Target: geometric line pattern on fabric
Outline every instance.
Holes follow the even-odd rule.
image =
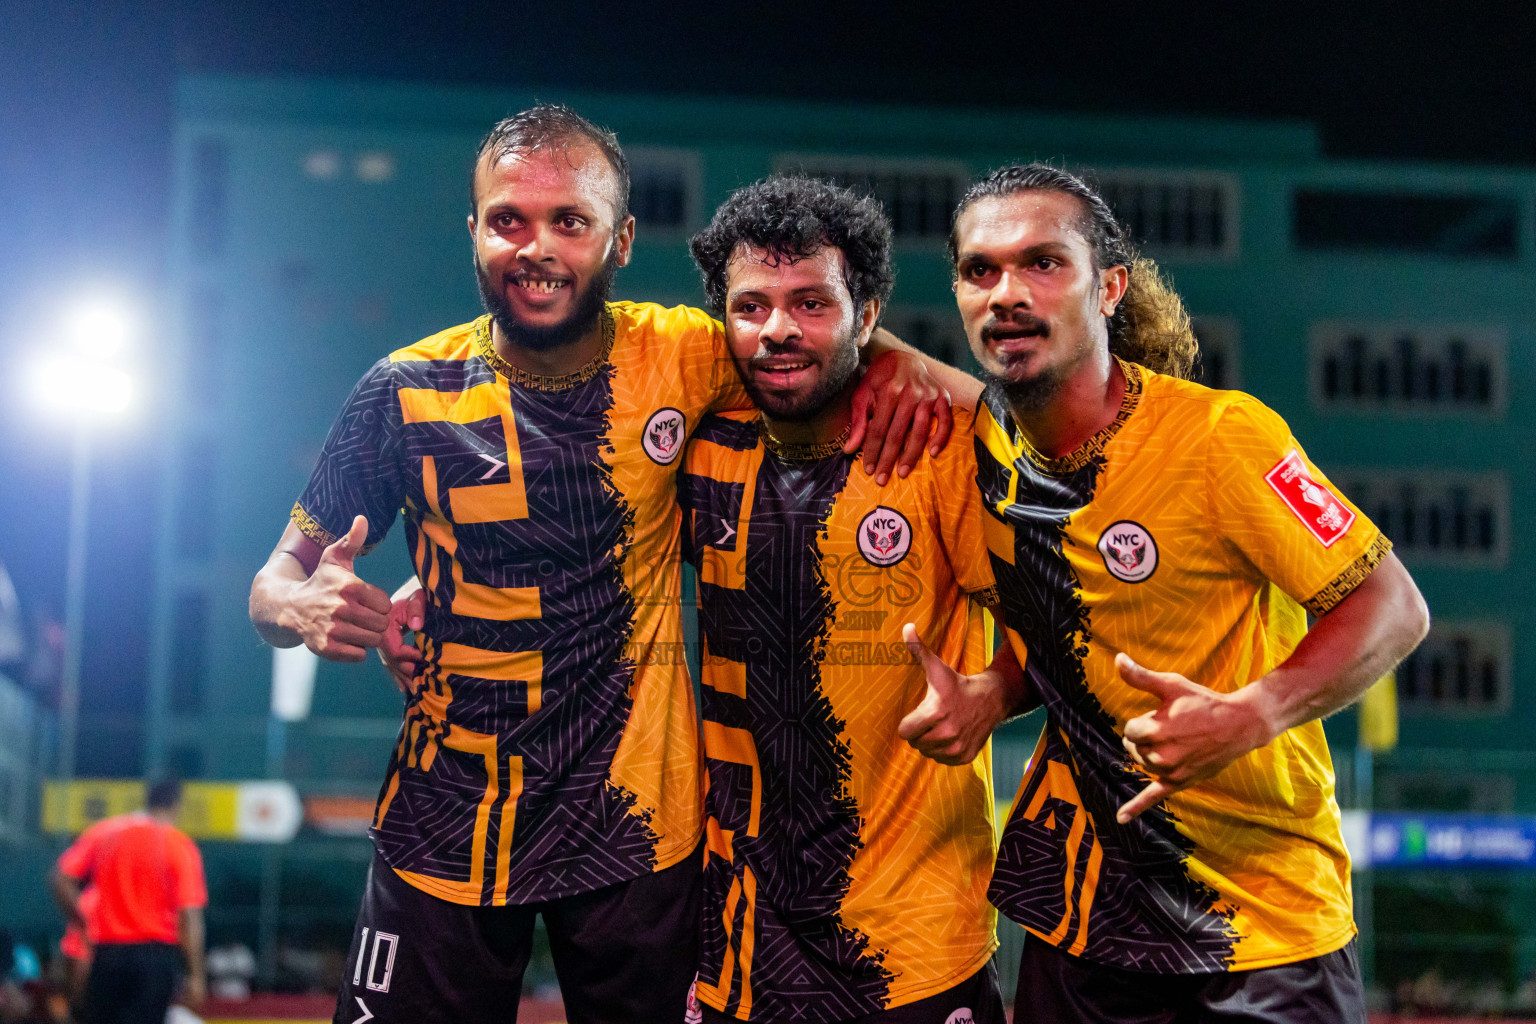
[[[848,790],[853,765],[844,730],[820,684],[822,653],[838,608],[822,572],[820,542],[835,500],[847,481],[850,457],[791,463],[760,453],[749,484],[730,485],[685,472],[678,483],[684,506],[684,549],[700,569],[700,628],[711,660],[742,664],[743,692],[702,689],[704,728],[717,731],[711,751],[735,750],[730,760],[711,757],[706,810],[710,851],[706,863],[700,989],[732,1015],[751,1020],[842,1020],[882,1010],[891,977],[866,935],[842,925],[839,909],[852,883],[848,870],[861,844],[858,805]],[[746,434],[706,420],[699,428],[735,450],[747,451]],[[706,569],[719,554],[718,543],[744,559],[739,570],[713,576]]]
[[[1049,719],[1001,841],[989,897],[1000,910],[1032,931],[1076,955],[1134,970],[1180,973],[1220,972],[1229,966],[1236,938],[1218,891],[1189,875],[1184,865],[1195,847],[1165,805],[1154,807],[1123,827],[1114,821],[1118,807],[1146,785],[1146,777],[1130,768],[1114,720],[1089,687],[1083,664],[1092,627],[1076,575],[1063,549],[1067,521],[1091,503],[1104,461],[1101,443],[1092,456],[1059,475],[1047,472],[1024,453],[1004,462],[985,438],[977,436],[978,477],[987,511],[1013,530],[1012,560],[993,554],[1005,622],[1023,637]],[[995,425],[1013,424],[1005,395],[994,385],[983,398]]]
[[[446,899],[474,904],[525,903],[585,891],[633,878],[655,869],[657,835],[631,795],[608,776],[630,715],[634,665],[627,652],[636,609],[621,568],[634,518],[603,461],[613,399],[613,365],[605,364],[576,388],[558,392],[512,388],[452,330],[376,364],[354,391],[333,429],[299,508],[323,530],[362,510],[369,517],[369,544],[381,539],[402,504],[406,509],[406,541],[429,597],[423,636],[424,660],[383,785],[372,833],[381,856],[414,884]],[[423,352],[443,352],[444,358],[412,358]]]

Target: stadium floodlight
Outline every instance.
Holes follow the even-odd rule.
[[[80,305],[67,312],[62,326],[65,338],[78,350],[108,357],[118,355],[128,346],[133,334],[134,318],[126,304],[112,299],[98,299]]]
[[[98,424],[127,410],[133,398],[134,380],[121,361],[132,341],[135,320],[126,304],[97,298],[74,306],[63,316],[47,352],[32,366],[28,381],[35,404],[71,422],[73,439],[65,580],[65,637],[59,699],[59,779],[67,788],[74,776],[78,732],[92,436]]]
[[[133,396],[133,379],[127,371],[117,366],[91,358],[81,352],[54,353],[42,358],[33,366],[31,386],[34,397],[39,405],[54,412],[90,419],[121,413],[128,408]]]
[[[133,398],[134,382],[124,362],[136,334],[137,318],[130,303],[105,291],[71,304],[56,322],[46,351],[31,367],[29,386],[37,405],[44,410],[65,415],[77,424],[123,413]]]

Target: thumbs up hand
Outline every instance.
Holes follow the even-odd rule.
[[[1156,696],[1160,707],[1127,721],[1122,742],[1131,759],[1153,777],[1151,783],[1117,810],[1117,819],[1122,825],[1174,793],[1210,778],[1247,753],[1270,742],[1281,731],[1270,724],[1258,702],[1259,688],[1250,686],[1228,694],[1212,690],[1175,673],[1153,671],[1136,664],[1125,652],[1116,656],[1116,667],[1125,684]]]
[[[350,574],[353,570],[355,559],[366,542],[368,523],[365,516],[357,515],[347,533],[325,548],[321,554],[320,565],[328,564],[338,566]]]
[[[974,760],[986,743],[994,728],[1013,713],[1017,697],[1016,688],[997,671],[997,663],[986,671],[973,676],[959,674],[923,644],[913,623],[903,626],[903,638],[909,650],[921,660],[927,680],[927,690],[920,704],[903,719],[898,728],[899,735],[924,756],[946,765],[965,765]],[[1017,670],[1017,663],[1010,656],[1008,662]]]
[[[367,648],[376,648],[384,642],[383,633],[389,624],[390,600],[381,589],[358,578],[353,571],[354,559],[365,544],[368,530],[367,518],[358,515],[347,533],[324,549],[313,573],[305,580],[295,584],[289,605],[292,627],[315,654],[332,661],[354,662],[363,660]]]

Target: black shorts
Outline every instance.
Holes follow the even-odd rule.
[[[163,1024],[182,968],[182,954],[179,946],[162,943],[139,943],[135,944],[99,944],[95,949],[82,1002],[81,1017],[83,1024]]]
[[[405,882],[375,852],[334,1017],[335,1024],[370,1020],[382,1024],[428,1024],[434,1022],[515,1024],[525,970],[531,954],[536,915],[542,914],[569,1024],[682,1024],[697,967],[702,855],[691,855],[677,865],[626,882],[540,904],[498,907],[463,906],[434,897]]]
[[[1306,1024],[1366,1024],[1366,1010],[1355,940],[1331,953],[1285,965],[1215,974],[1169,975],[1129,971],[1095,963],[1068,954],[1031,934],[1026,937],[1014,1007],[1014,1020],[1031,1024]]]
[[[893,1008],[848,1020],[837,1024],[1006,1024],[1006,1013],[1000,990],[996,965],[994,960],[971,977],[940,993]],[[701,1004],[700,1009],[703,1024],[740,1024],[739,1019]]]

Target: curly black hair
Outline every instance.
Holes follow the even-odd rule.
[[[894,274],[890,258],[892,230],[888,219],[877,200],[814,178],[775,175],[734,191],[715,213],[709,225],[690,240],[690,249],[701,274],[709,303],[716,313],[724,313],[727,288],[727,265],[739,246],[762,250],[781,258],[796,260],[808,257],[823,247],[837,247],[845,256],[845,282],[857,309],[873,298],[883,307],[893,288]]]

